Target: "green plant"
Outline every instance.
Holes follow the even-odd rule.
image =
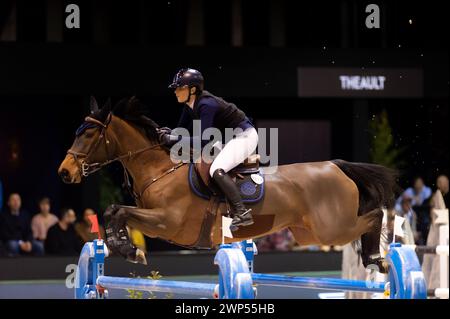
[[[151,291],[140,291],[131,289],[127,289],[128,295],[127,297],[131,299],[156,299],[156,295]],[[154,280],[158,280],[162,278],[162,274],[161,276],[158,271],[151,271],[150,276],[144,277],[145,278]],[[166,293],[166,298],[171,299],[173,298],[173,294],[169,293],[167,295]],[[131,273],[130,275],[135,278],[142,278],[140,277],[135,275],[135,273]],[[149,294],[148,297],[144,294],[146,292]]]
[[[99,186],[99,199],[100,203],[99,203],[101,211],[103,211],[110,205],[116,203],[123,203],[123,195],[120,186],[116,185],[113,180],[109,172],[105,169],[100,171],[99,172],[100,179]]]
[[[370,159],[374,163],[382,165],[394,169],[398,169],[404,166],[404,162],[401,158],[404,149],[395,145],[392,129],[390,125],[387,112],[384,110],[375,117],[375,114],[369,124],[369,131],[371,135]]]

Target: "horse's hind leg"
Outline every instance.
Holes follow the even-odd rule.
[[[369,226],[371,230],[361,235],[361,239],[362,253],[361,255],[363,264],[366,267],[372,264],[377,266],[379,272],[384,273],[388,272],[387,265],[384,259],[380,254],[380,241],[381,231],[382,225],[383,213],[381,209],[376,209],[358,218],[368,219]]]
[[[291,226],[289,229],[297,243],[301,246],[317,245],[321,243],[319,241],[312,233],[312,232],[307,229],[303,227],[299,227]]]
[[[344,229],[344,233],[341,233],[342,237],[340,239],[341,243],[349,242],[356,239],[361,238],[361,242],[362,250],[361,254],[363,266],[367,268],[370,265],[375,265],[378,271],[385,274],[388,270],[386,261],[380,254],[380,241],[383,213],[380,208],[377,208],[356,218],[356,224],[352,227],[345,227],[342,223],[342,227],[336,226],[336,229]],[[336,235],[336,239],[340,238]],[[330,240],[330,244],[332,244]]]

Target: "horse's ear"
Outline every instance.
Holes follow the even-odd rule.
[[[92,114],[98,111],[99,109],[98,104],[94,96],[90,96],[90,108],[91,114]]]
[[[111,111],[111,100],[109,97],[107,101],[101,109],[100,112],[99,117],[101,121],[105,121],[107,117]]]

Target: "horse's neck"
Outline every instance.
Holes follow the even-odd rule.
[[[158,176],[168,169],[173,165],[169,155],[164,149],[156,144],[149,141],[140,131],[121,119],[120,121],[114,121],[113,129],[116,136],[116,152],[118,156],[131,152],[132,153],[147,148],[151,148],[131,156],[130,158],[126,158],[121,161],[124,167],[132,177],[135,191],[140,192],[150,180]]]
[[[130,159],[123,162],[124,167],[132,177],[135,191],[141,193],[151,180],[161,175],[174,165],[171,161],[169,155],[163,150],[159,148],[155,149],[152,149],[141,153],[134,156]]]

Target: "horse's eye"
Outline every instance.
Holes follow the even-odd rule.
[[[93,131],[95,130],[87,130],[85,133],[85,137],[90,138],[92,138],[93,137],[95,132]]]

